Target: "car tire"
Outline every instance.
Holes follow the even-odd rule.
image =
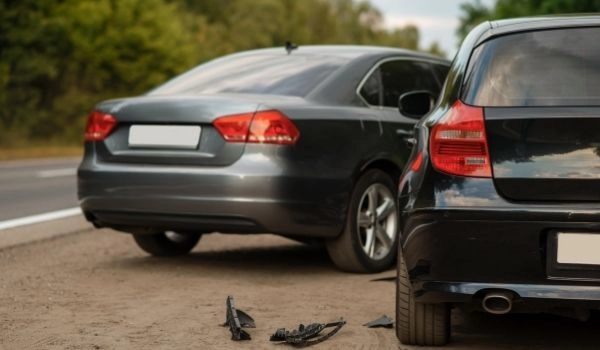
[[[399,217],[396,198],[397,186],[389,175],[379,169],[373,169],[364,173],[358,180],[351,195],[345,227],[341,235],[332,240],[328,240],[326,245],[330,257],[337,267],[347,272],[369,273],[380,272],[390,267],[395,261],[397,250],[398,234],[397,230]]]
[[[411,285],[403,257],[398,257],[398,271],[396,295],[396,333],[399,340],[406,345],[441,346],[448,343],[450,339],[450,318],[451,312],[448,304],[438,303],[416,303],[414,299]]]
[[[154,256],[163,257],[184,255],[188,253],[196,246],[202,235],[200,234],[188,233],[184,234],[171,231],[167,231],[154,234],[133,234],[133,238],[139,247],[146,252]]]

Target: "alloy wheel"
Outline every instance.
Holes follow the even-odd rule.
[[[396,238],[398,217],[395,200],[392,194],[386,186],[378,183],[374,183],[365,190],[360,200],[358,208],[359,212],[357,216],[357,230],[361,247],[367,256],[372,259],[377,260],[382,259],[387,256],[394,245]]]

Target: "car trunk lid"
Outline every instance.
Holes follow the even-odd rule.
[[[96,152],[100,160],[105,162],[184,165],[224,166],[234,163],[242,154],[246,144],[226,142],[213,125],[214,120],[222,116],[255,113],[261,104],[255,99],[242,99],[229,96],[170,96],[150,97],[146,96],[135,98],[107,101],[98,105],[97,109],[114,116],[117,120],[117,126],[105,140],[96,143]]]
[[[600,107],[518,107],[516,108],[484,108],[485,122],[495,186],[501,194],[510,199],[526,201],[600,201],[600,119]]]

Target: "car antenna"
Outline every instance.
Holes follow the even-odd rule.
[[[286,41],[285,46],[285,50],[286,50],[288,55],[290,55],[292,51],[298,49],[298,45],[293,43],[290,41]]]

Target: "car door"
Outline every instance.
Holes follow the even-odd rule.
[[[437,97],[443,84],[442,79],[448,71],[448,65],[423,59],[401,57],[399,58],[389,58],[379,61],[362,81],[357,91],[361,99],[368,107],[379,111],[380,140],[375,147],[374,152],[394,161],[401,165],[405,164],[410,152],[414,125],[417,120],[401,115],[398,109],[398,99],[404,93],[417,90],[427,90]]]

